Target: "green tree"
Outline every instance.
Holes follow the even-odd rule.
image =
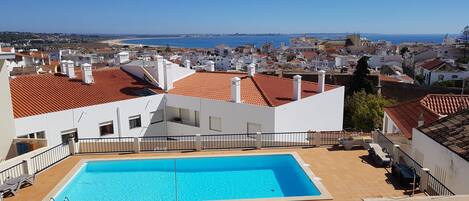
[[[467,53],[469,49],[469,26],[466,26],[463,30],[461,36],[461,40],[464,46],[463,49],[464,59],[468,58],[467,57]]]
[[[382,127],[383,109],[384,107],[389,106],[395,103],[395,101],[391,99],[387,99],[382,96],[373,94],[368,94],[362,90],[351,95],[346,98],[344,108],[344,124],[345,128],[352,128],[353,130],[370,131],[376,128]]]
[[[356,70],[354,71],[350,85],[349,93],[352,94],[359,91],[363,90],[367,93],[374,93],[373,85],[371,81],[368,79],[368,75],[370,74],[368,62],[369,57],[365,56],[363,56],[363,57],[359,59],[357,63]]]
[[[408,47],[402,47],[399,52],[399,53],[404,59],[404,55],[408,52],[410,52]]]

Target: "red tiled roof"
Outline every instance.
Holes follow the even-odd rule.
[[[400,130],[403,135],[408,138],[412,138],[412,128],[416,128],[418,125],[418,121],[419,117],[423,112],[424,122],[427,124],[435,121],[439,119],[439,115],[431,111],[422,105],[419,100],[416,101],[406,102],[394,106],[383,108],[386,113],[393,121]]]
[[[427,107],[427,108],[440,115],[447,115],[455,113],[461,110],[469,107],[469,95],[463,95],[443,94],[430,94],[421,99],[421,104]]]
[[[273,107],[285,104],[293,101],[293,83],[292,79],[282,78],[260,74],[257,74],[253,77],[249,77],[244,73],[198,72],[174,83],[174,88],[168,92],[172,94],[197,97],[211,99],[227,101],[231,101],[231,78],[236,77],[241,77],[241,99],[244,103],[265,106],[271,106]],[[316,94],[317,83],[305,81],[302,81],[302,97],[305,98]],[[331,85],[326,85],[324,89],[327,91],[338,87],[337,86]]]
[[[132,76],[118,68],[112,68],[93,71],[93,75],[95,83],[88,85],[82,83],[81,79],[69,80],[67,76],[50,74],[38,75],[20,76],[10,80],[10,86],[12,98],[14,117],[18,118],[65,110],[82,107],[141,97],[148,94],[149,91],[144,88],[152,88],[152,86]],[[81,74],[78,72],[76,77],[80,78]]]
[[[445,61],[440,60],[439,58],[437,58],[427,61],[420,65],[420,67],[424,68],[428,70],[432,70],[436,68],[441,66],[441,65],[445,64]]]
[[[396,124],[396,125],[406,137],[411,138],[412,136],[412,128],[416,128],[419,116],[423,112],[424,116],[425,124],[431,123],[437,120],[442,116],[452,114],[469,107],[469,95],[440,94],[429,94],[421,99],[413,101],[407,102],[402,103],[397,105],[385,108],[384,110],[391,118]]]

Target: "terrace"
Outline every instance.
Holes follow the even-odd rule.
[[[4,198],[5,201],[35,200],[49,200],[51,192],[61,181],[81,160],[92,159],[99,159],[167,157],[194,156],[198,155],[211,156],[226,154],[269,153],[297,153],[315,174],[332,196],[334,200],[361,200],[365,198],[396,197],[409,196],[412,192],[401,187],[391,178],[390,169],[376,167],[368,163],[367,151],[362,149],[346,150],[336,146],[319,147],[314,144],[329,145],[338,144],[333,140],[341,136],[350,135],[346,133],[284,133],[282,134],[238,134],[234,137],[220,137],[216,135],[212,136],[185,136],[180,139],[176,136],[170,139],[166,138],[140,139],[136,138],[122,139],[81,139],[70,149],[69,145],[60,145],[47,152],[32,157],[30,166],[33,172],[39,172],[34,185],[20,189],[16,196]],[[278,144],[279,137],[283,139],[288,144]],[[19,172],[24,171],[24,165],[19,164]],[[170,150],[193,150],[189,151],[175,152]],[[164,151],[154,149],[157,147],[164,147]],[[217,150],[221,148],[228,148],[236,150]],[[416,195],[425,195],[417,190]],[[275,139],[276,143],[265,139]],[[139,152],[131,151],[138,148]],[[44,164],[40,161],[50,161]],[[97,152],[106,154],[92,154]],[[305,141],[299,139],[310,139]],[[207,149],[212,151],[203,151]],[[261,143],[257,142],[262,139]],[[320,136],[319,140],[316,136]]]

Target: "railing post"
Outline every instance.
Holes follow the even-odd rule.
[[[34,173],[34,171],[32,166],[31,159],[29,158],[27,158],[22,161],[23,171],[23,173],[29,175],[33,175]]]
[[[393,163],[398,162],[399,162],[399,151],[400,145],[394,144],[393,147],[393,157],[392,155],[393,159]]]
[[[256,139],[255,137],[256,141],[256,149],[261,149],[262,147],[262,133],[260,132],[256,132]]]
[[[202,138],[201,134],[196,134],[195,139],[195,150],[197,151],[201,151],[202,149]]]
[[[76,153],[76,148],[74,138],[68,138],[68,144],[70,155],[75,155]]]
[[[377,130],[375,130],[371,132],[372,138],[373,143],[380,143],[378,142],[378,138],[379,132]]]
[[[430,170],[427,168],[423,168],[421,169],[423,174],[420,177],[420,182],[419,187],[422,192],[426,192],[428,187],[428,183],[429,173]]]
[[[313,138],[313,144],[315,147],[319,147],[321,146],[321,142],[322,134],[321,132],[312,132],[311,134]]]
[[[133,143],[133,147],[134,153],[140,153],[140,142],[139,137],[134,137],[133,140],[134,138]]]

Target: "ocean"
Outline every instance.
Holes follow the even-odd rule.
[[[135,39],[124,40],[121,42],[128,44],[134,44],[151,45],[164,46],[188,48],[213,48],[221,44],[227,45],[231,47],[235,47],[248,44],[254,44],[257,48],[268,42],[272,43],[279,48],[281,43],[289,44],[290,37],[311,36],[321,39],[337,39],[344,38],[347,34],[340,34],[326,33],[324,34],[296,34],[274,35],[224,35],[214,36],[182,37],[165,37],[157,38]],[[361,37],[364,37],[372,41],[377,41],[382,40],[389,41],[393,44],[398,44],[408,42],[437,43],[441,43],[444,38],[445,34],[361,34]]]

